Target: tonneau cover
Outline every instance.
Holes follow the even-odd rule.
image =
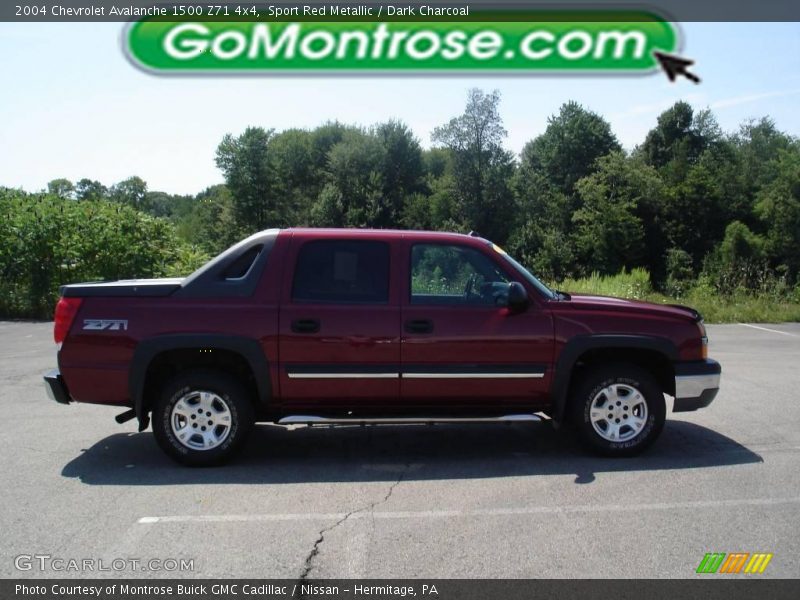
[[[101,282],[79,283],[61,286],[60,291],[62,296],[69,297],[163,297],[168,296],[181,288],[184,278],[163,278],[161,279],[137,279],[108,282]]]

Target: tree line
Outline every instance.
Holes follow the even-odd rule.
[[[224,137],[216,150],[216,162],[226,182],[194,195],[178,196],[150,190],[144,180],[135,176],[107,188],[95,180],[52,180],[45,192],[33,194],[7,189],[0,191],[0,204],[6,212],[0,257],[5,288],[16,277],[31,298],[41,293],[42,285],[30,287],[42,264],[58,265],[48,276],[62,283],[81,277],[157,275],[187,270],[257,229],[293,226],[361,227],[475,231],[503,246],[547,282],[645,268],[655,289],[677,298],[699,283],[720,294],[778,288],[791,292],[800,278],[800,140],[779,130],[769,117],[745,122],[734,132],[723,132],[712,112],[679,101],[661,114],[640,145],[626,152],[606,119],[575,102],[568,102],[548,119],[546,130],[526,144],[519,157],[506,149],[499,92],[469,91],[464,112],[433,130],[429,150],[401,121],[391,120],[368,127],[329,122],[314,129],[275,130],[257,126]],[[109,238],[103,227],[115,230],[133,254],[145,246],[143,262],[117,261],[115,269],[102,268],[88,255],[105,252],[85,237]],[[59,219],[59,212],[73,214],[78,233],[57,243],[35,242],[27,230]],[[82,239],[86,256],[64,249]],[[99,225],[90,231],[80,217]],[[26,267],[18,253],[31,254]],[[108,210],[124,216],[120,224]]]

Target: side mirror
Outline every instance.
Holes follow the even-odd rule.
[[[521,283],[515,281],[509,283],[508,286],[507,306],[514,312],[524,312],[528,307],[530,302],[527,292]]]

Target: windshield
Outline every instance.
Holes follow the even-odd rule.
[[[533,275],[523,266],[497,245],[490,242],[490,244],[494,250],[504,258],[526,281],[532,285],[541,293],[546,297],[550,299],[558,299],[558,295],[554,291],[550,289]]]

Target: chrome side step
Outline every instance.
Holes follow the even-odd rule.
[[[314,425],[355,425],[378,424],[422,424],[445,423],[500,423],[523,422],[537,422],[542,420],[539,416],[532,414],[512,414],[495,417],[389,417],[377,418],[345,417],[331,418],[307,415],[297,415],[287,416],[276,422],[281,425],[295,425],[299,424]]]

